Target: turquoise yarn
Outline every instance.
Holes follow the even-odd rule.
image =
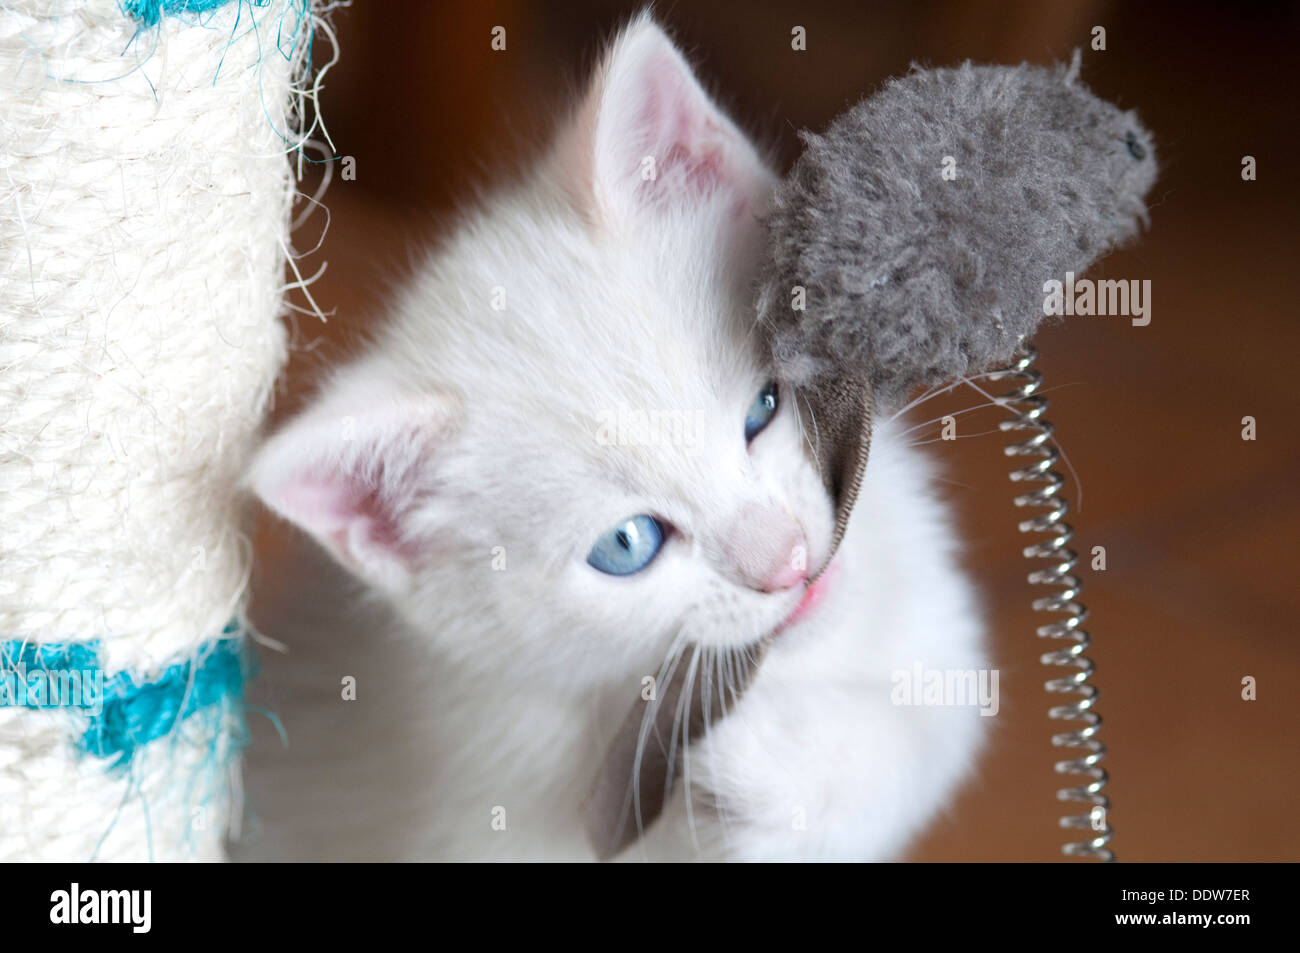
[[[251,657],[237,622],[227,624],[220,638],[204,644],[192,658],[171,665],[154,679],[139,681],[127,671],[104,678],[101,707],[89,715],[89,724],[77,744],[85,754],[114,759],[114,768],[128,765],[139,747],[169,734],[179,723],[203,711],[216,711],[216,706],[232,705],[241,716],[245,681],[252,673]],[[32,671],[101,673],[100,642],[35,645],[17,641],[0,643],[0,671]],[[23,699],[23,706],[31,710],[53,707],[49,699]]]
[[[146,26],[155,26],[163,15],[172,16],[183,14],[201,14],[213,11],[233,2],[248,2],[248,0],[122,0],[123,11],[129,16]],[[265,6],[270,0],[250,0],[253,6]]]

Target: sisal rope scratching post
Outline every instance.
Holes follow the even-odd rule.
[[[296,192],[290,157],[302,140],[298,128],[315,16],[308,0],[0,0],[0,746],[0,861],[224,859],[222,840],[240,810],[237,755],[243,734],[242,682],[247,670],[242,618],[250,557],[236,485],[286,351],[282,324],[290,209]]]

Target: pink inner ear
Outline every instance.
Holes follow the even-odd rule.
[[[664,159],[664,164],[671,170],[678,170],[688,190],[696,194],[704,194],[729,182],[724,151],[720,145],[703,143],[692,148],[677,143],[670,147]]]
[[[347,555],[359,533],[368,546],[401,555],[405,549],[395,514],[383,503],[378,489],[346,474],[334,474],[328,477],[320,474],[306,474],[287,483],[281,489],[278,502],[285,513],[298,523],[331,543],[336,552]]]
[[[654,195],[656,185],[700,196],[729,181],[726,151],[729,134],[713,115],[713,107],[674,56],[658,55],[643,65],[641,83],[643,101],[634,121],[639,134],[634,140],[646,143],[658,166],[656,180],[643,182],[641,191],[648,197]]]
[[[732,199],[733,213],[745,212],[767,187],[763,163],[744,135],[719,111],[697,82],[689,66],[668,39],[650,20],[644,18],[621,37],[602,64],[580,109],[559,136],[552,161],[556,181],[572,197],[580,212],[598,222],[633,210],[697,204],[710,193],[724,192]],[[644,158],[653,157],[655,178],[644,178]]]

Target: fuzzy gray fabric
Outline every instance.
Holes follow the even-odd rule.
[[[1156,179],[1156,164],[1151,137],[1134,115],[1097,98],[1078,81],[1078,53],[1069,68],[963,66],[910,72],[843,114],[820,136],[804,132],[806,150],[777,192],[768,217],[770,261],[758,301],[760,317],[769,324],[778,369],[788,382],[817,391],[832,374],[869,379],[880,409],[897,408],[914,386],[936,384],[1006,363],[1043,318],[1044,282],[1082,271],[1146,223],[1146,195]],[[956,179],[947,182],[941,175],[945,156],[956,159]],[[794,287],[806,288],[806,311],[792,308]]]

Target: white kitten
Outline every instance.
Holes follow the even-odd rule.
[[[258,608],[260,625],[292,650],[265,663],[290,746],[255,745],[247,764],[248,804],[256,826],[241,854],[287,858],[590,859],[581,806],[621,719],[676,646],[700,644],[700,665],[717,665],[720,649],[753,644],[789,616],[804,597],[803,576],[826,559],[833,514],[790,393],[779,393],[775,416],[759,396],[770,376],[751,310],[763,203],[775,179],[746,138],[708,99],[667,37],[644,17],[618,38],[553,150],[523,184],[492,199],[419,269],[369,353],[334,376],[312,407],[265,445],[250,481],[269,507],[301,527],[378,598],[360,596],[318,558],[303,565],[312,591]],[[894,705],[895,672],[984,669],[976,607],[951,553],[952,533],[921,460],[883,419],[878,421],[860,500],[820,603],[784,629],[734,712],[691,748],[666,811],[625,858],[888,859],[943,805],[971,765],[983,732],[977,708]],[[341,699],[344,677],[356,678],[356,701]]]

